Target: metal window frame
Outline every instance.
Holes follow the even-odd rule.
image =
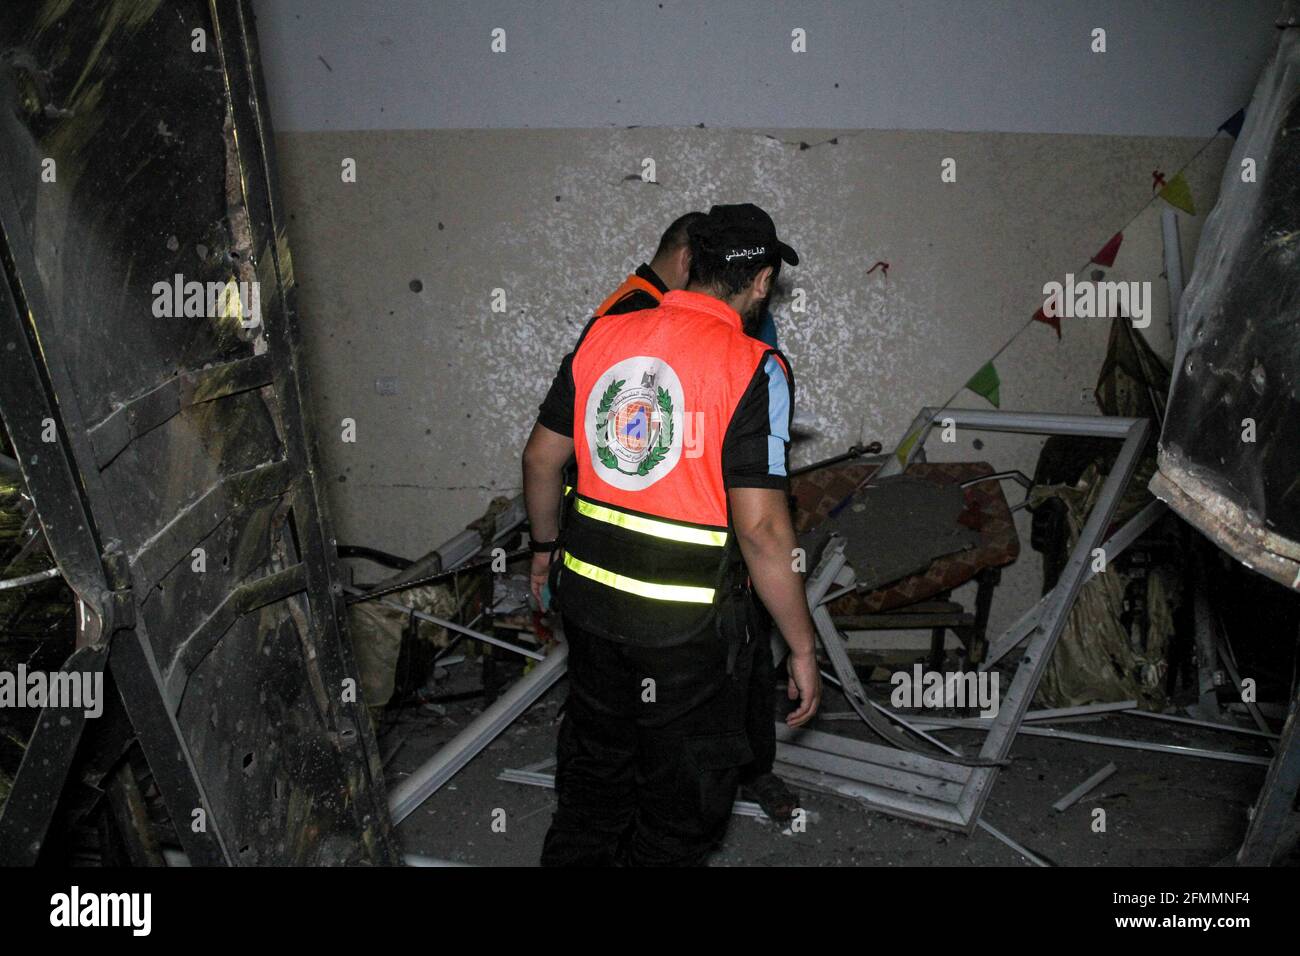
[[[862,773],[848,788],[838,774],[831,781],[838,792],[847,792],[882,812],[973,834],[997,776],[998,764],[1005,761],[1076,598],[1091,574],[1092,550],[1105,545],[1109,561],[1161,515],[1164,506],[1148,506],[1108,540],[1104,536],[1148,439],[1149,423],[1146,419],[1045,413],[925,407],[905,433],[904,441],[916,435],[905,457],[893,456],[880,473],[899,474],[920,455],[932,427],[951,425],[972,430],[1029,434],[1113,438],[1123,443],[1055,587],[1013,625],[993,645],[997,651],[984,668],[1023,641],[1028,640],[1007,693],[981,747],[979,757],[992,765],[970,766],[893,747],[855,741],[810,731],[793,731],[778,735],[783,742],[829,753],[851,745],[852,759],[887,771],[870,775],[877,783],[864,782]],[[936,781],[961,782],[961,793],[956,799],[936,799],[935,794],[952,790],[935,786]],[[827,581],[810,578],[811,605],[816,613]],[[823,637],[828,614],[815,621],[827,647],[841,639],[837,631]]]

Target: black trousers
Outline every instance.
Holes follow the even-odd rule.
[[[674,648],[633,648],[587,632],[566,617],[563,630],[569,647],[568,672],[570,691],[558,741],[556,783],[558,807],[543,847],[542,866],[701,866],[725,833],[743,769],[753,759],[746,730],[752,663],[757,640],[742,644],[728,673],[728,641],[716,636]]]
[[[747,784],[761,776],[772,772],[776,755],[775,716],[775,667],[771,651],[771,635],[774,625],[760,605],[759,624],[756,635],[747,713],[746,728],[754,760],[742,770],[742,783]]]

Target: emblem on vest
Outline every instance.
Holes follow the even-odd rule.
[[[615,486],[629,490],[646,487],[673,469],[681,455],[680,441],[675,441],[680,418],[681,386],[674,371],[658,358],[637,357],[617,363],[597,379],[587,404],[588,423],[593,465],[598,476]]]
[[[646,371],[639,386],[625,389],[626,380],[613,380],[603,393],[596,410],[595,432],[598,457],[604,466],[631,475],[645,476],[661,463],[673,444],[673,404],[669,391],[655,385],[655,374]]]

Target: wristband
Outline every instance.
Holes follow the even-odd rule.
[[[559,549],[559,543],[558,539],[549,541],[530,540],[528,547],[531,553],[536,554],[552,553]]]

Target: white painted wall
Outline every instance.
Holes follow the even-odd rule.
[[[1245,102],[1274,41],[1272,25],[1281,0],[839,0],[767,2],[712,0],[255,0],[276,129],[281,131],[458,128],[590,128],[646,126],[936,130],[1197,136],[1210,131]],[[492,54],[489,41],[494,28],[506,30],[506,53]],[[1106,29],[1107,53],[1090,52],[1091,30]],[[791,53],[791,30],[806,30],[807,53]]]

